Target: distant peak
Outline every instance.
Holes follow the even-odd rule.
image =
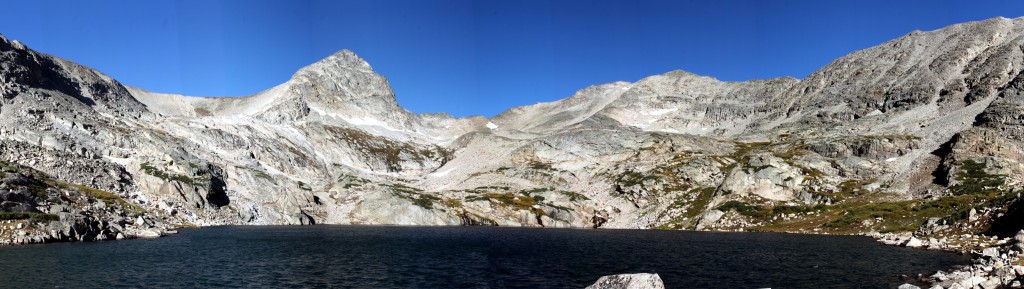
[[[352,51],[345,49],[343,49],[327,57],[300,69],[295,75],[297,76],[301,74],[309,73],[322,74],[326,72],[328,74],[333,74],[332,72],[347,70],[360,70],[371,71],[373,70],[369,63],[357,55]]]
[[[369,63],[352,51],[347,49],[343,49],[335,53],[328,57],[321,60],[313,64],[323,64],[334,65],[349,68],[354,68],[372,70],[372,68]]]
[[[667,76],[680,77],[698,77],[703,76],[691,72],[679,69],[665,73],[663,74]]]

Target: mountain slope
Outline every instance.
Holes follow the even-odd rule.
[[[125,86],[94,70],[31,50],[18,42],[0,41],[0,95],[0,138],[19,148],[3,150],[3,160],[30,166],[65,181],[107,190],[172,222],[200,225],[233,224],[381,224],[793,230],[810,229],[844,232],[915,230],[932,217],[957,222],[969,208],[995,219],[1015,198],[1008,198],[1024,177],[1022,162],[1024,19],[997,18],[915,33],[844,56],[806,77],[727,82],[678,70],[634,81],[590,86],[563,100],[513,108],[491,119],[412,113],[399,106],[387,80],[354,53],[344,50],[297,71],[288,82],[246,97],[205,98],[156,93]],[[888,205],[908,210],[897,215]],[[979,230],[973,224],[961,230]]]

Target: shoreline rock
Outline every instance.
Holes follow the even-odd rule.
[[[585,288],[587,289],[664,289],[665,287],[663,282],[657,273],[636,273],[634,274],[627,274],[609,275],[601,277],[593,284]]]
[[[1024,288],[1024,264],[1021,257],[1024,256],[1024,229],[1012,238],[997,238],[966,234],[949,237],[933,237],[922,240],[908,233],[890,234],[882,234],[875,232],[867,235],[874,238],[884,244],[931,250],[940,250],[972,255],[972,264],[952,269],[948,271],[939,271],[928,276],[924,276],[921,281],[931,284],[930,289],[965,289],[978,288],[983,289],[1006,288]]]

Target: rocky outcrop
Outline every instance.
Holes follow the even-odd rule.
[[[990,246],[983,246],[970,252],[974,258],[971,265],[945,272],[941,271],[928,276],[924,279],[934,284],[934,288],[1020,288],[1024,287],[1021,280],[1024,280],[1024,267],[1019,263],[1019,259],[1024,251],[1024,230],[1012,238],[992,239]]]
[[[144,237],[157,237],[172,231],[169,226],[162,218],[149,214],[142,208],[126,201],[119,195],[87,186],[55,180],[40,172],[12,163],[0,162],[2,179],[0,179],[0,244],[17,244],[80,241],[107,240]]]
[[[665,287],[659,275],[655,273],[638,273],[636,274],[624,274],[604,276],[600,278],[593,284],[587,287],[587,289],[664,289]]]

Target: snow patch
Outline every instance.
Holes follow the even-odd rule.
[[[495,124],[491,122],[488,122],[486,125],[486,127],[489,129],[493,129],[491,130],[498,128],[498,125]]]
[[[370,126],[379,127],[389,131],[404,133],[412,135],[415,134],[423,135],[424,134],[394,128],[385,122],[374,118],[366,117],[348,117],[333,113],[327,112],[320,108],[312,106],[309,106],[310,110],[322,116],[326,116],[340,119],[355,126]]]
[[[666,109],[654,110],[647,113],[650,115],[655,115],[653,116],[662,115],[668,113],[673,112],[678,110],[678,108],[669,108],[671,109]]]
[[[449,169],[444,171],[434,172],[427,175],[430,177],[440,177],[445,176],[454,170],[455,169]]]
[[[892,162],[897,160],[897,158],[889,158],[884,161],[888,162]]]
[[[104,156],[102,157],[114,163],[118,164],[122,166],[126,166],[130,160],[130,158],[118,158],[110,156]]]

